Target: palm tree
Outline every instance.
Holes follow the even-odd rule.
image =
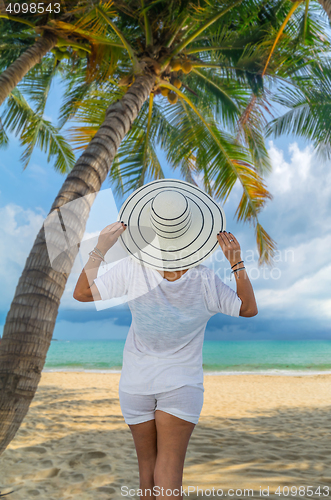
[[[321,5],[331,23],[331,0],[325,0],[313,1],[309,0],[292,0],[292,5],[276,33],[271,51],[263,69],[262,76],[266,72],[273,52],[277,49],[286,26],[295,34],[296,39],[305,45],[313,48],[312,54],[313,58],[309,61],[302,59],[298,65],[294,65],[290,73],[291,78],[285,80],[278,85],[273,96],[273,101],[289,110],[269,122],[266,126],[266,136],[272,135],[276,137],[285,134],[297,135],[311,141],[317,154],[321,157],[331,159],[331,127],[330,116],[331,102],[330,98],[331,84],[331,68],[329,60],[329,48],[330,41],[329,28],[321,15]],[[245,112],[244,120],[249,120],[254,111],[258,98],[253,94],[249,106]]]
[[[53,2],[43,2],[42,7],[43,13],[28,13],[21,17],[12,15],[0,5],[0,19],[4,19],[0,32],[2,43],[2,50],[4,54],[1,58],[0,68],[6,68],[0,76],[0,107],[10,93],[32,68],[41,62],[42,58],[56,46],[66,52],[63,56],[72,56],[72,52],[65,51],[68,46],[84,55],[90,52],[89,43],[103,43],[112,44],[111,38],[105,39],[101,36],[96,35],[92,38],[91,33],[77,29],[77,23],[82,15],[86,14],[93,6],[93,0],[91,2],[85,1],[73,9],[68,11],[63,0],[59,0],[60,7],[55,7]],[[12,47],[14,35],[17,43],[17,38],[25,41],[21,45],[21,54],[12,62],[13,51],[17,53],[17,46]],[[26,2],[16,2],[17,5],[26,5]],[[57,52],[59,58],[61,58],[61,50]],[[112,43],[116,46],[120,46],[117,42]]]
[[[302,44],[285,22],[292,5],[291,0],[272,2],[249,0],[228,0],[220,5],[216,3],[180,0],[176,2],[133,0],[129,3],[99,4],[83,16],[75,26],[75,30],[101,35],[109,44],[92,45],[88,63],[88,81],[73,81],[67,93],[61,122],[73,117],[85,118],[85,126],[72,131],[74,138],[85,150],[66,179],[51,208],[47,221],[52,230],[46,246],[45,227],[40,229],[26,263],[7,316],[0,348],[0,453],[13,438],[26,414],[37,387],[51,340],[60,301],[83,235],[91,206],[109,172],[118,189],[133,188],[143,183],[149,175],[155,178],[163,176],[155,150],[157,144],[164,148],[171,164],[178,163],[185,178],[194,183],[193,173],[201,174],[207,191],[222,200],[226,200],[237,180],[242,187],[243,193],[237,211],[238,220],[248,220],[254,223],[261,261],[268,262],[275,244],[259,223],[259,214],[269,196],[262,177],[270,166],[263,138],[264,118],[261,109],[267,108],[265,83],[291,78],[292,73],[308,67],[313,55],[312,46]],[[59,257],[51,264],[48,249],[59,249]],[[275,45],[275,38],[280,29],[284,35]],[[62,239],[69,241],[68,248],[63,248]],[[112,41],[115,34],[119,47],[115,47]],[[93,83],[95,75],[98,79],[98,86]]]
[[[0,147],[8,144],[8,132],[15,133],[19,138],[22,146],[26,146],[21,158],[25,169],[36,146],[42,149],[48,156],[48,161],[55,159],[55,168],[63,173],[68,173],[75,165],[75,157],[70,146],[54,125],[43,116],[49,91],[54,78],[69,72],[71,76],[75,76],[77,68],[83,68],[82,75],[86,73],[86,59],[91,52],[104,45],[120,52],[123,46],[110,36],[105,38],[102,32],[90,32],[79,28],[78,24],[81,16],[87,13],[93,6],[93,2],[84,0],[79,6],[69,11],[65,9],[65,4],[61,1],[61,12],[57,15],[53,4],[45,2],[43,6],[44,14],[29,15],[24,17],[12,16],[0,4],[0,45],[1,49],[0,68],[3,72],[0,76],[0,103],[6,100],[0,120]],[[31,106],[31,102],[36,105],[35,109]],[[28,6],[24,1],[22,5]]]
[[[57,43],[57,38],[52,32],[46,32],[45,34],[37,39],[33,46],[28,49],[11,65],[0,75],[0,106],[4,101],[9,94],[29,71],[32,68],[43,58],[45,54],[55,47]]]

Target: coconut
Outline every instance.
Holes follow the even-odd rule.
[[[178,89],[180,89],[182,85],[182,83],[179,79],[175,78],[177,79],[173,79],[175,80],[172,82],[174,86]]]
[[[77,52],[78,56],[82,58],[86,56],[87,54],[87,52],[86,51],[82,49],[78,49]]]
[[[61,46],[57,48],[62,52],[65,52],[67,49],[67,47],[65,46]]]
[[[179,71],[182,67],[180,60],[173,60],[171,63],[171,70],[174,71]]]
[[[185,61],[182,65],[182,71],[186,74],[190,73],[190,72],[192,69],[192,65],[189,61]]]
[[[178,101],[178,96],[175,92],[171,91],[168,94],[168,99],[169,103],[174,104]]]
[[[161,92],[162,96],[163,96],[167,97],[169,93],[169,89],[165,87],[161,87]]]
[[[63,58],[70,59],[71,57],[71,52],[67,50],[66,51],[61,54],[63,54]]]

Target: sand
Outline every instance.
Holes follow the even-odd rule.
[[[224,495],[239,498],[325,498],[331,490],[331,375],[295,376],[232,375],[228,376],[205,376],[205,401],[200,420],[192,435],[186,456],[183,485],[188,499],[221,498],[220,487]],[[4,498],[11,500],[32,499],[53,500],[57,499],[98,500],[117,498],[139,498],[120,494],[127,488],[138,489],[138,465],[131,433],[121,414],[117,392],[120,374],[114,374],[72,373],[44,373],[28,414],[14,439],[0,458],[0,493],[14,492]],[[245,494],[244,489],[254,489]],[[235,492],[228,492],[231,487]]]

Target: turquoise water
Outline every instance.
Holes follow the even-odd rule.
[[[203,368],[205,374],[252,374],[256,373],[265,374],[280,374],[291,375],[325,373],[331,373],[331,341],[205,341],[203,349]],[[117,340],[98,340],[94,341],[53,341],[48,352],[44,371],[69,371],[120,372],[122,363],[122,355],[125,341]]]

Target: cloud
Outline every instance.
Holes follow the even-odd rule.
[[[0,218],[1,222],[0,231],[0,277],[1,283],[0,306],[1,310],[8,309],[14,294],[17,283],[25,264],[26,259],[37,234],[41,227],[44,219],[44,214],[42,208],[28,209],[24,209],[16,204],[10,203],[5,206],[0,208]]]
[[[273,197],[266,205],[259,218],[261,223],[277,244],[274,267],[258,266],[258,255],[253,228],[248,225],[238,224],[232,219],[241,196],[241,187],[236,182],[236,189],[232,192],[224,206],[227,219],[227,229],[235,234],[241,245],[242,253],[246,268],[254,289],[259,309],[259,317],[274,318],[306,318],[320,325],[331,319],[330,271],[329,249],[331,248],[331,172],[328,163],[319,161],[315,156],[312,147],[304,147],[300,149],[296,142],[288,145],[289,161],[284,160],[284,151],[279,149],[270,140],[269,151],[273,169],[266,179],[267,186]],[[204,264],[218,272],[219,277],[233,288],[234,281],[229,282],[229,264],[219,248]]]
[[[267,206],[261,215],[261,220],[267,220],[270,230],[282,246],[286,246],[290,243],[298,245],[313,238],[323,237],[331,227],[331,173],[328,162],[322,162],[316,158],[311,147],[306,147],[301,151],[296,143],[290,145],[289,150],[291,157],[290,163],[285,161],[283,152],[277,149],[270,140],[269,147],[269,152],[274,170],[267,179],[268,188],[274,197],[272,201],[268,202]]]
[[[290,161],[286,162],[283,154],[270,140],[269,149],[273,170],[267,180],[268,187],[273,196],[273,200],[269,202],[261,215],[261,222],[278,244],[278,249],[274,272],[278,279],[258,279],[254,285],[259,307],[271,316],[281,315],[287,317],[309,318],[319,322],[331,317],[330,306],[330,279],[331,267],[328,253],[331,246],[331,205],[331,172],[328,163],[323,163],[316,158],[310,146],[300,150],[296,143],[289,145]]]

